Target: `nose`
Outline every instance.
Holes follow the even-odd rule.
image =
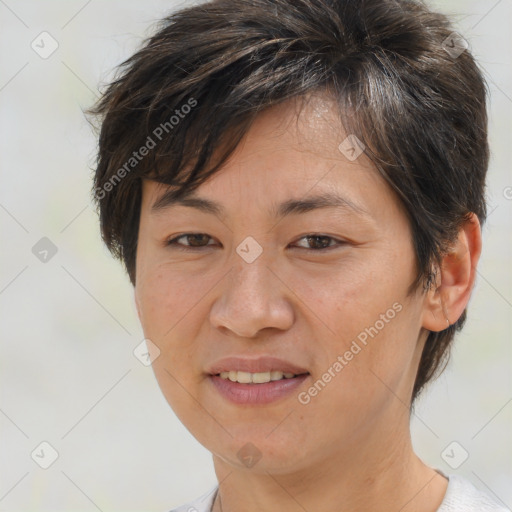
[[[228,332],[230,331],[238,336],[246,338],[255,338],[262,329],[273,328],[287,330],[292,326],[294,319],[294,312],[289,297],[293,294],[286,285],[286,280],[281,277],[276,269],[276,265],[269,265],[270,261],[262,255],[251,263],[244,261],[235,254],[233,267],[222,282],[219,288],[219,297],[214,301],[210,314],[210,323],[217,329]]]

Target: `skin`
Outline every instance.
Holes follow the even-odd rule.
[[[294,99],[260,113],[243,142],[222,169],[196,190],[196,195],[222,203],[226,213],[220,217],[177,204],[152,215],[150,208],[166,189],[156,182],[144,180],[137,255],[135,301],[144,333],[161,351],[152,366],[165,398],[188,430],[211,452],[220,489],[213,511],[300,511],[353,512],[362,510],[435,512],[446,493],[447,480],[414,455],[410,435],[410,399],[421,352],[429,330],[440,331],[457,320],[469,300],[481,247],[480,227],[475,215],[464,225],[451,251],[445,256],[436,286],[427,292],[407,293],[416,273],[411,231],[401,203],[364,154],[350,162],[337,147],[345,137],[328,96],[311,96],[300,111]],[[206,373],[207,366],[221,357],[271,355],[307,368],[311,374],[298,391],[308,390],[349,347],[352,341],[397,302],[403,307],[306,406],[297,401],[297,393],[266,406],[233,405],[217,392]],[[367,213],[363,215],[348,208],[324,208],[276,220],[269,212],[271,205],[325,191],[336,191]],[[251,264],[243,260],[235,249],[249,235],[261,245],[263,253]],[[249,441],[258,449],[262,459],[249,468],[236,455]],[[187,252],[164,244],[167,239],[189,232],[209,235],[198,240],[184,237],[178,241],[185,250],[193,244],[202,248]],[[323,242],[303,238],[310,233],[332,237]]]

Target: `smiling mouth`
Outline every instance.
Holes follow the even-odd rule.
[[[215,375],[223,379],[243,384],[262,384],[270,382],[288,379],[292,379],[296,377],[307,375],[310,373],[308,372],[299,374],[289,373],[290,372],[274,371],[252,373],[241,371],[223,371]]]

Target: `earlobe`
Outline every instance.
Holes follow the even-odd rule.
[[[436,283],[426,294],[424,308],[422,326],[428,330],[437,332],[445,329],[456,322],[462,314],[469,301],[476,276],[476,269],[481,253],[481,230],[478,218],[473,212],[467,221],[460,228],[457,239],[448,252],[443,256]]]

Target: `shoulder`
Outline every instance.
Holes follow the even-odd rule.
[[[448,475],[449,480],[446,493],[442,503],[437,512],[510,512],[510,510],[503,504],[486,492],[479,490],[467,479],[458,475]]]
[[[169,512],[211,512],[212,506],[218,490],[218,485],[215,485],[214,487],[204,494],[193,501],[190,502],[172,510]]]
[[[446,493],[442,503],[436,512],[512,512],[489,494],[478,489],[468,480],[458,475],[448,475],[449,481]],[[210,512],[218,489],[218,485],[193,501],[172,510],[169,512]]]

